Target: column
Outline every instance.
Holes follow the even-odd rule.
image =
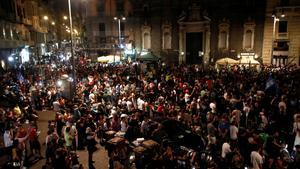
[[[205,34],[205,45],[204,60],[203,58],[204,64],[205,66],[209,65],[210,61],[209,59],[210,49],[210,39],[211,33],[209,29],[210,28],[206,29]]]
[[[185,63],[184,62],[185,52],[183,44],[184,42],[184,32],[182,27],[180,24],[179,33],[179,64]]]

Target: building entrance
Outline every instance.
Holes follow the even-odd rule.
[[[200,53],[203,53],[203,33],[201,32],[194,32],[192,33],[186,33],[186,63],[189,64],[202,64],[203,60],[203,55]]]

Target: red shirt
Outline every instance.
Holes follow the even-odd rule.
[[[33,141],[34,140],[37,138],[37,132],[36,128],[31,128],[29,132],[29,137],[28,135],[29,139],[29,140]]]

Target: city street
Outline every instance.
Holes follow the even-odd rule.
[[[45,156],[45,140],[47,132],[48,124],[48,120],[50,120],[54,119],[55,113],[52,111],[40,111],[39,113],[38,111],[39,116],[38,125],[39,129],[41,132],[39,138],[40,142],[42,145],[42,155]],[[98,143],[97,147],[99,148],[94,154],[93,158],[95,162],[94,164],[95,168],[100,169],[107,169],[108,167],[108,162],[107,153],[103,147],[101,147]],[[89,168],[87,167],[88,159],[88,155],[86,150],[82,150],[77,152],[80,157],[80,163],[83,164],[84,168]],[[31,167],[29,168],[34,169],[41,169],[44,164],[45,164],[45,159],[39,161]]]
[[[116,0],[0,0],[0,169],[125,169],[129,168],[146,169],[200,169],[204,168],[217,169],[221,168],[290,169],[300,169],[300,5],[300,0],[182,0],[154,0],[148,1]]]

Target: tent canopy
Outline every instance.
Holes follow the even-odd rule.
[[[238,60],[235,60],[231,58],[223,58],[216,61],[216,64],[221,65],[225,65],[230,64],[228,65],[239,64],[244,64],[259,65],[260,63],[252,57],[248,57],[244,56],[242,57]]]
[[[229,58],[225,57],[227,58],[223,58],[216,61],[216,64],[220,65],[233,64],[239,64],[239,61]]]
[[[159,57],[158,57],[151,52],[147,52],[146,54],[140,55],[137,57],[137,60],[142,61],[158,61],[159,59]]]

